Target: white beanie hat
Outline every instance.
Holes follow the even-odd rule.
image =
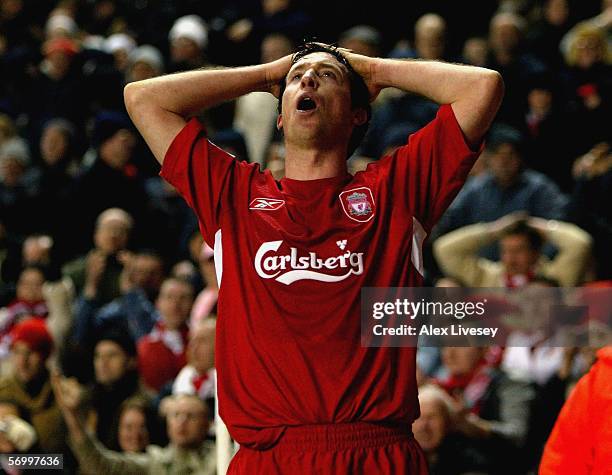
[[[133,65],[139,62],[143,62],[148,64],[160,73],[164,73],[164,63],[162,55],[158,49],[150,45],[142,45],[131,52],[128,58],[129,64]]]
[[[124,33],[117,33],[108,37],[104,42],[104,51],[112,54],[120,50],[124,50],[128,54],[132,52],[137,46],[135,40],[130,36]]]
[[[78,32],[78,27],[76,23],[73,18],[63,13],[57,13],[50,16],[47,21],[45,27],[46,34],[47,36],[51,33],[56,30],[62,30],[66,32],[69,36],[73,36]]]
[[[175,22],[169,33],[169,39],[171,42],[179,38],[187,38],[193,41],[202,49],[206,48],[208,41],[208,34],[206,25],[202,19],[202,18],[197,15],[189,15],[178,18]]]

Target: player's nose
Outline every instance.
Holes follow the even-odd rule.
[[[305,71],[301,79],[301,83],[302,87],[309,87],[316,88],[318,84],[317,79],[316,72],[312,69],[307,69],[309,70]]]

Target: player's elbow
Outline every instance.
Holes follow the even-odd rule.
[[[481,83],[478,89],[481,93],[481,96],[484,102],[496,113],[502,101],[504,94],[504,82],[500,73],[496,71],[488,69],[484,69],[480,81]]]
[[[127,84],[124,88],[123,94],[124,98],[124,102],[127,110],[129,114],[133,117],[135,112],[144,104],[143,93],[143,89],[141,85],[137,82],[133,82]]]

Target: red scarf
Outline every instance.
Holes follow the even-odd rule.
[[[482,400],[493,378],[493,369],[487,362],[484,357],[471,372],[465,375],[452,375],[442,380],[436,382],[453,397],[462,401],[466,408],[475,414],[479,414],[481,409]]]

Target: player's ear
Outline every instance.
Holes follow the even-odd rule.
[[[282,123],[282,114],[279,114],[277,118],[277,123],[276,125],[278,130],[281,130],[283,126]]]
[[[358,108],[353,111],[353,122],[354,126],[360,126],[366,123],[367,121],[367,113],[365,109],[361,108]]]

